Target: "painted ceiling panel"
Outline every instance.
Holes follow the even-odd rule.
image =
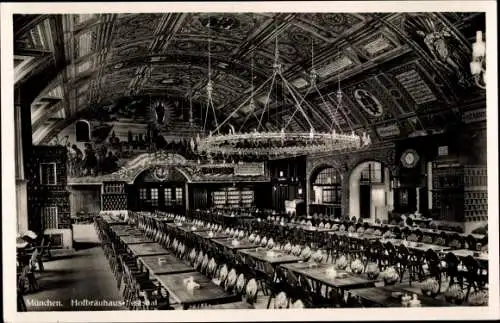
[[[25,69],[38,64],[42,58],[25,52],[36,50],[49,56],[51,50],[62,52],[69,62],[63,77],[53,80],[55,92],[40,94],[33,106],[41,105],[45,97],[62,99],[69,110],[57,109],[51,118],[74,118],[68,111],[83,111],[104,102],[110,103],[130,95],[148,97],[162,95],[168,100],[191,98],[196,106],[206,105],[206,84],[208,80],[208,44],[214,86],[213,101],[222,119],[249,97],[253,62],[254,86],[258,87],[272,74],[276,40],[279,45],[280,62],[289,82],[303,94],[309,89],[313,42],[314,46],[314,67],[318,73],[318,87],[322,93],[309,92],[307,100],[315,109],[311,117],[319,127],[332,123],[332,113],[342,129],[365,129],[381,139],[392,138],[422,129],[443,127],[444,120],[452,120],[453,108],[465,101],[484,99],[484,93],[476,89],[470,77],[471,40],[477,28],[484,28],[484,15],[472,13],[213,13],[108,14],[72,15],[57,29],[58,17],[49,15],[18,35],[15,40],[15,63],[20,67],[23,63],[19,57],[33,57]],[[291,97],[287,94],[268,103],[274,108],[269,118],[270,127],[280,127],[284,111],[294,111]],[[300,130],[308,127],[302,117],[290,120],[290,126]],[[337,110],[336,95],[339,80],[343,95],[342,107]],[[263,90],[255,98],[260,106],[266,104],[267,91]],[[249,111],[240,111],[232,119],[239,126]],[[37,130],[37,137],[58,132]],[[53,59],[42,64],[48,69]]]

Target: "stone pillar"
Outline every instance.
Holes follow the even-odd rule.
[[[430,210],[433,208],[432,193],[433,180],[432,175],[432,162],[428,162],[427,165],[427,184],[428,204],[428,210]]]
[[[16,191],[16,202],[17,224],[17,232],[22,233],[28,230],[28,219],[27,196],[27,182],[25,178],[24,169],[23,137],[22,132],[21,106],[17,104],[14,108],[15,120],[14,119],[15,136],[15,161]]]
[[[189,195],[188,182],[186,182],[185,185],[185,193],[184,191],[185,199],[185,211],[188,212],[189,212],[190,208],[189,201]]]
[[[416,210],[415,214],[420,214],[420,187],[417,187],[415,188],[416,192]]]
[[[394,193],[393,188],[391,185],[391,173],[388,167],[384,168],[384,174],[387,198],[386,199],[387,212],[394,210]]]

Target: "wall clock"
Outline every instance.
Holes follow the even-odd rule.
[[[415,167],[419,160],[419,156],[417,152],[416,151],[412,149],[407,149],[409,150],[404,151],[401,157],[401,161],[404,167],[407,168],[411,168]]]

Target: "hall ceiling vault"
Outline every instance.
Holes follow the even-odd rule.
[[[472,85],[467,68],[476,31],[484,27],[484,15],[473,13],[433,13],[423,14],[395,13],[152,13],[141,14],[15,15],[14,20],[14,61],[16,86],[31,103],[33,143],[46,143],[91,107],[105,106],[125,97],[137,96],[164,97],[168,100],[191,100],[202,108],[206,102],[204,88],[208,80],[208,42],[210,38],[212,78],[215,84],[214,101],[218,119],[224,118],[250,96],[252,58],[255,89],[272,74],[276,36],[279,44],[280,59],[287,79],[303,95],[309,87],[309,77],[312,65],[311,48],[314,43],[314,67],[319,73],[318,85],[321,95],[313,91],[305,98],[315,108],[307,113],[318,130],[327,131],[334,119],[344,131],[368,131],[376,142],[414,133],[444,130],[448,122],[460,119],[463,111],[480,105],[486,94]],[[264,122],[269,129],[277,129],[290,118],[293,102],[286,92],[278,89],[271,94],[270,111]],[[426,35],[447,30],[445,41],[451,60],[440,61],[417,30]],[[250,110],[243,108],[230,122],[235,125],[244,125],[250,131],[255,125],[255,118],[246,118]],[[289,128],[309,130],[304,118],[296,113]],[[263,108],[267,89],[256,94],[258,107],[256,113]],[[344,96],[341,108],[337,108],[336,93],[339,83]]]

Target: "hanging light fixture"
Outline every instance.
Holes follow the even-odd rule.
[[[473,42],[472,60],[470,64],[471,72],[474,77],[475,82],[477,86],[483,89],[486,89],[486,44],[483,40],[483,35],[482,31],[476,31],[476,41],[474,44]]]
[[[207,136],[203,138],[197,137],[197,149],[200,154],[229,156],[227,155],[252,156],[293,156],[337,151],[356,150],[370,144],[370,138],[365,132],[362,137],[354,133],[351,127],[351,133],[343,133],[332,112],[332,124],[328,132],[317,132],[305,110],[315,112],[315,108],[304,99],[311,90],[315,90],[324,102],[326,103],[317,86],[317,79],[318,75],[314,67],[314,52],[312,56],[313,64],[310,75],[310,86],[306,93],[303,97],[287,80],[283,74],[282,66],[279,59],[279,53],[278,38],[276,37],[275,55],[272,75],[254,91],[252,77],[252,95],[237,107]],[[269,104],[273,86],[281,79],[283,89],[287,91],[293,102],[294,109],[289,120],[280,131],[267,131],[262,123],[265,113],[269,111]],[[234,115],[248,104],[252,105],[247,110],[248,115],[245,122],[251,114],[256,117],[259,125],[250,132],[237,132],[231,131],[227,134],[221,134],[220,130]],[[291,132],[286,129],[297,112],[301,114],[310,127],[309,132]],[[254,96],[266,87],[270,83],[260,118],[255,113],[255,107]]]

